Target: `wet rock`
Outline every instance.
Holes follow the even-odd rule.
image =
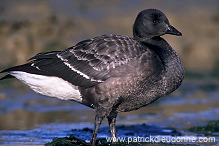
[[[46,146],[87,146],[91,144],[87,143],[86,142],[82,140],[77,138],[72,134],[72,135],[69,136],[71,137],[59,138],[55,138],[52,140],[53,141],[44,145]]]
[[[202,126],[198,126],[192,127],[188,129],[189,131],[194,132],[200,134],[209,135],[207,136],[212,135],[214,135],[214,133],[219,132],[219,120],[214,120],[210,121],[206,124],[208,125]]]

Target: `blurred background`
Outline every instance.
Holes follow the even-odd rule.
[[[163,36],[176,51],[180,55],[186,70],[186,76],[182,86],[177,91],[147,107],[128,113],[122,113],[118,119],[118,124],[129,124],[148,123],[163,126],[174,127],[184,132],[186,128],[205,124],[211,120],[218,120],[219,106],[219,47],[219,0],[195,0],[191,1],[187,0],[116,0],[91,0],[87,1],[77,0],[24,0],[20,1],[4,0],[0,0],[0,69],[4,69],[19,64],[25,63],[27,59],[40,52],[65,49],[74,45],[79,41],[101,35],[111,33],[132,36],[132,28],[136,15],[142,10],[148,8],[157,8],[164,12],[173,26],[182,32],[183,36],[179,37],[169,35]],[[0,143],[10,143],[12,133],[16,133],[21,143],[38,144],[45,143],[45,138],[38,138],[41,140],[36,140],[39,135],[35,134],[40,131],[44,134],[45,124],[52,130],[58,130],[53,127],[59,127],[57,134],[48,138],[46,142],[57,136],[64,137],[67,133],[60,134],[60,129],[69,129],[69,123],[74,128],[92,127],[93,119],[93,115],[92,110],[76,103],[57,100],[36,94],[27,87],[16,80],[0,81]],[[27,138],[31,132],[34,132],[32,137]],[[59,123],[59,126],[54,126],[53,123]],[[19,143],[16,139],[11,143]],[[38,129],[39,131],[30,131]]]

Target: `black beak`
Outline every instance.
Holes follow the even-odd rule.
[[[170,34],[180,36],[182,36],[182,33],[172,26],[170,25],[167,26],[167,31],[166,29],[165,34]]]

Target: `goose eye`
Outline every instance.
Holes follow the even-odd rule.
[[[158,23],[158,20],[153,20],[153,23],[156,24]]]

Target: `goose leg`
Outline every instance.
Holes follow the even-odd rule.
[[[112,138],[113,141],[111,142],[116,143],[117,141],[116,136],[116,132],[115,125],[116,121],[117,113],[111,113],[108,117],[107,116],[108,120],[109,125]]]
[[[91,143],[90,141],[91,145],[93,145],[94,146],[96,142],[96,138],[97,136],[98,130],[101,124],[104,117],[101,117],[97,115],[95,117],[94,130],[92,136]]]

